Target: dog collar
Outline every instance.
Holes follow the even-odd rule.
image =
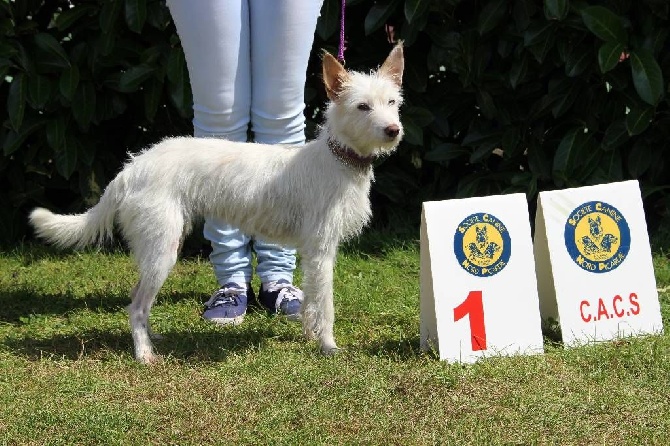
[[[329,148],[332,154],[345,166],[355,170],[364,171],[368,170],[372,165],[376,158],[376,156],[372,155],[364,157],[358,154],[348,147],[342,145],[333,138],[329,138],[327,142]]]

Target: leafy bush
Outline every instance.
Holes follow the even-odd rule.
[[[511,192],[525,192],[533,205],[537,191],[636,178],[642,183],[650,226],[655,227],[665,218],[670,224],[668,191],[670,174],[668,164],[670,124],[666,92],[670,71],[668,1],[660,0],[571,1],[567,0],[441,0],[348,0],[346,13],[347,67],[367,71],[381,62],[391,47],[389,39],[403,39],[406,44],[405,105],[402,112],[406,135],[398,154],[379,163],[373,197],[377,219],[384,223],[409,214],[415,222],[421,201]],[[0,215],[0,235],[9,241],[25,235],[25,211],[36,203],[74,212],[93,202],[124,161],[126,150],[136,150],[167,135],[191,133],[190,91],[183,54],[165,3],[157,0],[15,0],[0,0],[0,72],[7,81],[0,84],[0,99],[9,111],[0,131],[0,206],[8,210]],[[310,135],[315,131],[325,99],[320,82],[319,56],[322,48],[337,52],[340,0],[325,0],[315,39],[306,92]]]
[[[0,73],[6,81],[0,85],[0,101],[5,104],[8,112],[0,133],[3,155],[0,159],[0,206],[7,211],[0,215],[0,237],[9,242],[24,235],[26,210],[39,203],[65,211],[77,211],[95,202],[105,186],[119,169],[129,149],[135,150],[165,135],[190,132],[191,97],[184,57],[171,24],[171,18],[164,2],[153,0],[108,0],[104,1],[30,0],[1,1],[0,6]]]
[[[418,201],[524,191],[533,205],[537,191],[637,178],[641,181],[652,225],[668,214],[670,120],[666,90],[670,72],[668,2],[661,0],[628,1],[508,0],[462,1],[392,0],[374,2],[347,2],[348,40],[347,60],[357,67],[368,67],[386,51],[384,25],[391,24],[396,35],[408,45],[405,83],[406,106],[402,116],[407,133],[399,155],[390,158],[380,167],[375,190],[392,204],[386,209],[410,209],[415,216]],[[334,16],[338,0],[326,0],[326,13]],[[318,29],[322,38],[335,33],[332,25]]]

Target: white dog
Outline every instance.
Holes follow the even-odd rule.
[[[183,137],[166,139],[130,159],[123,169],[107,187],[98,204],[81,215],[59,215],[42,208],[33,209],[29,219],[38,236],[61,247],[81,247],[112,238],[114,222],[118,225],[138,265],[140,277],[131,294],[132,302],[128,308],[136,358],[145,364],[157,360],[152,347],[148,320],[151,307],[158,292],[176,262],[181,242],[196,219],[212,215],[238,226],[245,233],[297,248],[301,254],[304,277],[303,330],[308,337],[316,337],[324,355],[337,352],[334,336],[333,270],[337,247],[340,242],[359,233],[370,217],[369,189],[373,178],[372,163],[378,156],[393,152],[403,135],[399,114],[404,63],[402,44],[397,44],[377,71],[367,74],[346,71],[332,55],[325,53],[323,59],[323,79],[329,100],[325,121],[317,139],[298,147],[231,142],[219,139]]]

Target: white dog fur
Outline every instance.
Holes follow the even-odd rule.
[[[42,208],[34,208],[29,218],[38,236],[60,247],[81,247],[111,239],[114,224],[118,225],[138,265],[140,277],[131,294],[132,302],[128,307],[136,358],[145,364],[157,360],[151,343],[148,318],[155,297],[176,262],[181,243],[195,221],[207,215],[216,216],[242,229],[245,233],[297,248],[300,253],[304,277],[303,330],[308,337],[316,337],[324,355],[337,352],[334,336],[333,270],[337,247],[340,242],[359,233],[371,216],[369,193],[373,174],[371,164],[376,157],[393,152],[404,134],[399,118],[402,76],[404,65],[402,44],[397,44],[377,71],[367,74],[346,71],[332,55],[323,53],[323,78],[329,101],[326,111],[326,119],[317,139],[298,147],[231,142],[219,139],[184,137],[166,139],[131,158],[120,173],[107,187],[98,204],[81,215],[59,215]]]

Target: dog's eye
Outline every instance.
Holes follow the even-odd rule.
[[[394,99],[390,99],[388,102],[389,105],[394,105],[396,104],[396,100]]]
[[[358,110],[365,111],[369,111],[371,110],[370,106],[366,103],[359,103],[357,107]]]

